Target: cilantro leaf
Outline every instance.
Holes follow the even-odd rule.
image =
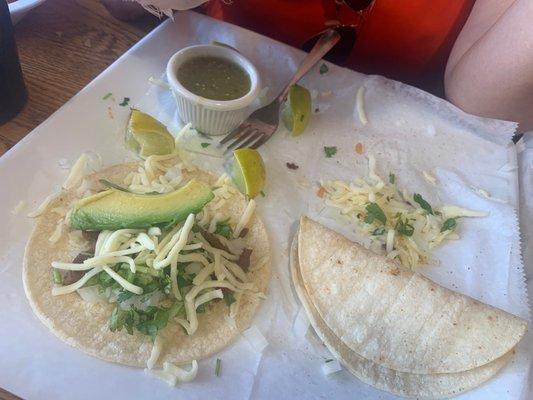
[[[144,310],[138,309],[134,307],[128,310],[124,310],[117,306],[113,311],[110,318],[109,327],[112,332],[120,331],[125,328],[129,334],[133,334],[134,329],[144,334],[149,336],[154,340],[159,332],[166,327],[170,319],[182,311],[183,307],[181,303],[176,302],[169,308],[152,306],[148,307]]]
[[[374,220],[378,220],[379,221],[383,224],[385,225],[387,220],[385,213],[383,211],[380,206],[376,203],[369,203],[365,208],[367,213],[364,219],[364,223],[370,224],[374,222]]]
[[[132,193],[131,191],[105,179],[99,179],[99,182],[103,185],[108,188],[112,188],[117,190],[125,192]]]
[[[225,291],[224,292],[224,299],[227,306],[229,306],[235,302],[236,301],[233,291],[229,290]]]
[[[447,230],[454,230],[457,224],[457,217],[455,218],[450,218],[445,220],[440,231],[441,232],[443,232]]]
[[[319,71],[320,75],[326,74],[329,70],[329,67],[324,63],[320,66]]]
[[[395,227],[396,231],[401,235],[409,237],[413,235],[414,231],[414,226],[410,224],[407,220],[405,222],[401,219],[399,219]]]
[[[219,358],[216,359],[215,372],[215,376],[219,377],[220,376],[221,368],[221,359]]]
[[[413,197],[414,201],[418,203],[421,207],[423,209],[432,215],[434,214],[433,210],[430,204],[419,194],[415,193]]]
[[[395,180],[396,180],[395,174],[391,173],[389,173],[389,181],[391,184],[395,184]]]
[[[337,152],[337,147],[335,146],[324,146],[324,152],[326,157],[329,158],[333,157]]]
[[[128,105],[130,101],[130,98],[128,97],[124,97],[122,101],[119,105],[119,106],[123,106],[124,107]]]
[[[134,293],[124,290],[120,292],[119,293],[117,296],[117,302],[120,303],[121,303],[129,299],[135,295]]]
[[[113,93],[109,92],[104,96],[103,96],[102,100],[106,100],[112,96],[112,94]]]
[[[264,191],[261,191],[260,193],[262,197],[266,197],[266,195]]]
[[[206,148],[211,145],[209,144],[211,143],[203,142],[202,142],[201,145],[202,148]]]
[[[231,227],[228,223],[228,221],[219,221],[221,222],[217,222],[215,231],[214,233],[222,236],[226,238],[227,239],[231,239],[233,236],[233,231]]]
[[[60,270],[53,268],[52,269],[52,279],[55,284],[62,284],[62,276]]]
[[[385,228],[383,226],[379,226],[381,227],[376,228],[372,233],[373,236],[377,236],[382,235],[385,233]]]

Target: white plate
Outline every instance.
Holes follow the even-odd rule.
[[[123,132],[129,109],[118,105],[125,96],[151,113],[159,112],[168,95],[148,83],[149,77],[160,77],[169,57],[181,47],[220,39],[238,48],[255,63],[272,94],[285,82],[302,56],[301,52],[248,31],[193,13],[178,13],[175,22],[164,23],[131,49],[77,95],[0,159],[0,217],[3,227],[0,234],[0,386],[28,399],[157,398],[338,398],[393,398],[358,381],[345,371],[328,378],[322,375],[321,366],[327,354],[311,335],[309,341],[290,334],[297,308],[287,275],[287,248],[298,215],[303,212],[320,215],[319,204],[314,194],[316,180],[323,174],[347,178],[365,171],[364,158],[357,158],[351,148],[356,141],[361,141],[377,155],[383,173],[397,166],[399,179],[437,199],[493,210],[493,218],[464,222],[464,241],[436,253],[443,266],[425,270],[438,282],[521,315],[527,315],[522,267],[512,243],[518,236],[515,212],[517,205],[516,170],[499,177],[497,170],[501,163],[516,163],[515,149],[505,147],[514,128],[513,124],[470,117],[444,102],[415,89],[376,77],[369,77],[330,65],[330,73],[323,76],[313,70],[304,83],[317,92],[321,113],[314,117],[309,132],[296,140],[281,132],[261,149],[267,163],[269,176],[265,199],[259,199],[259,210],[267,223],[274,252],[274,274],[268,298],[255,321],[270,343],[263,355],[256,354],[242,338],[218,356],[223,360],[221,378],[214,377],[214,358],[201,362],[199,378],[194,382],[175,389],[144,375],[142,370],[106,363],[75,350],[53,336],[34,316],[24,296],[21,277],[22,255],[33,222],[23,216],[63,182],[68,172],[57,165],[60,159],[76,160],[82,151],[91,150],[100,154],[107,165],[123,161],[130,156],[123,146]],[[528,358],[523,350],[512,363],[494,379],[461,398],[500,399],[519,398],[527,384]],[[367,110],[371,124],[361,127],[354,112],[355,89],[364,84],[367,88]],[[508,201],[505,207],[479,198],[468,191],[463,184],[473,181]],[[415,168],[432,165],[443,181],[443,188],[433,189],[421,180]],[[325,160],[321,146],[339,145],[338,158]],[[21,199],[32,203],[19,215],[12,215],[11,211]],[[159,115],[166,123],[177,125],[170,108]],[[461,264],[461,254],[468,254],[473,265],[466,271]],[[494,266],[478,260],[469,248],[480,251],[481,260],[492,256]],[[392,149],[410,148],[410,158],[405,160]],[[300,164],[299,171],[289,171],[284,165],[290,161]],[[116,100],[102,99],[110,91]],[[477,235],[484,238],[484,244],[476,242]],[[487,267],[492,273],[482,276]]]

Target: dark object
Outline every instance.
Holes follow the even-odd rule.
[[[243,271],[247,272],[250,266],[250,259],[252,251],[251,249],[245,248],[240,255],[238,261],[237,259],[236,264],[240,266],[243,270]]]
[[[228,248],[220,241],[216,235],[209,232],[199,227],[199,231],[202,236],[212,247],[223,250],[229,252],[230,252]]]
[[[22,108],[26,101],[27,95],[24,83],[13,34],[13,29],[9,9],[6,0],[0,0],[0,124],[5,123],[16,115]]]
[[[147,15],[148,13],[140,4],[132,1],[116,0],[99,0],[107,9],[111,15],[119,20],[129,22],[138,20],[143,17]]]
[[[357,11],[356,12],[365,10],[367,8],[372,4],[374,0],[346,0],[342,1],[353,11]]]
[[[291,162],[287,162],[286,165],[288,169],[295,170],[299,168],[300,167],[296,164]]]
[[[347,60],[354,45],[357,37],[357,28],[353,25],[341,25],[332,27],[332,28],[340,34],[340,40],[323,59],[327,60],[337,64],[341,64]],[[302,49],[308,53],[316,43],[318,39],[325,31],[321,31],[303,44]]]

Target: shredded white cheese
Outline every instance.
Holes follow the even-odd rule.
[[[95,267],[90,271],[85,274],[81,279],[74,283],[66,286],[56,286],[52,288],[52,295],[55,296],[71,293],[82,287],[87,281],[102,270],[100,267]]]
[[[324,374],[324,375],[328,376],[334,373],[338,372],[342,370],[342,368],[338,360],[336,359],[329,359],[331,360],[326,360],[322,366],[322,370]]]
[[[15,206],[12,210],[11,212],[14,216],[15,215],[19,214],[26,205],[26,201],[22,200],[20,200]]]
[[[365,88],[364,86],[360,86],[357,92],[356,100],[357,106],[357,110],[359,117],[360,121],[363,125],[367,125],[368,121],[366,114],[364,100]]]
[[[67,178],[63,184],[63,188],[68,190],[76,186],[82,179],[85,173],[88,161],[88,158],[86,154],[82,154],[75,163],[71,169],[69,174]]]
[[[454,220],[446,220],[461,217],[482,217],[488,215],[483,212],[468,210],[453,206],[445,206],[440,209],[431,207],[427,201],[419,194],[414,195],[405,190],[398,190],[393,174],[387,181],[379,176],[376,170],[376,161],[373,155],[368,155],[368,179],[355,179],[352,183],[336,180],[321,183],[322,196],[326,204],[338,210],[340,218],[347,218],[354,222],[358,234],[366,238],[365,245],[378,253],[384,251],[389,258],[398,260],[406,267],[415,268],[428,262],[430,258],[430,251],[436,246],[446,240],[451,240],[457,236],[453,231],[458,223]],[[431,181],[433,177],[425,173],[426,178]]]
[[[426,171],[422,171],[422,174],[425,180],[434,186],[438,185],[437,184],[437,179],[429,173]]]
[[[142,288],[132,284],[122,277],[109,267],[103,267],[103,270],[109,275],[126,290],[136,294],[140,294],[144,293]]]
[[[491,200],[500,203],[506,203],[508,202],[504,200],[499,198],[494,197],[487,191],[483,189],[474,187],[471,187],[472,190],[479,195],[489,200]]]
[[[28,217],[33,218],[40,216],[48,206],[53,199],[57,196],[57,193],[53,193],[49,195],[48,195],[43,202],[39,205],[37,209],[27,215]]]
[[[256,202],[252,199],[250,199],[246,207],[244,212],[241,217],[234,231],[234,235],[235,237],[239,237],[242,231],[246,226],[249,222],[251,218],[252,217],[256,207]]]
[[[149,359],[147,361],[147,367],[150,371],[155,365],[160,355],[162,348],[162,340],[159,335],[157,335],[154,341]]]

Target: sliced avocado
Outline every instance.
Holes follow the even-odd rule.
[[[204,182],[193,179],[180,189],[169,193],[154,195],[135,194],[113,189],[106,190],[78,201],[75,205],[71,217],[71,225],[74,229],[85,230],[115,230],[125,228],[147,228],[155,226],[174,224],[187,218],[190,213],[197,213],[214,197],[210,185]]]

